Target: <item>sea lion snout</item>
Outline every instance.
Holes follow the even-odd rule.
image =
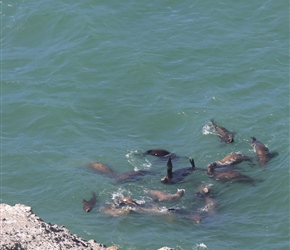
[[[185,192],[185,189],[177,189],[177,194],[183,196]]]
[[[211,162],[213,163],[208,164],[208,168],[211,168],[216,166],[218,164],[215,162]]]

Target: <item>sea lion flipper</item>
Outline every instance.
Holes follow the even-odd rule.
[[[273,158],[279,155],[279,153],[275,151],[270,153],[270,158]]]
[[[189,161],[193,169],[194,167],[195,169],[195,163],[193,158],[189,158]]]
[[[171,157],[169,157],[167,163],[167,173],[169,178],[173,177],[172,176],[172,168],[173,168],[172,164]]]

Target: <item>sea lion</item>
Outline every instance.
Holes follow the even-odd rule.
[[[265,168],[266,163],[270,161],[270,159],[278,155],[278,154],[279,153],[275,152],[270,153],[269,149],[262,143],[255,138],[256,137],[252,137],[251,136],[252,140],[251,144],[253,148],[256,153],[260,167]]]
[[[214,214],[216,213],[216,209],[217,205],[216,200],[210,197],[206,196],[204,199],[205,204],[204,205],[203,207],[198,209],[201,212],[213,215]]]
[[[158,157],[162,157],[167,156],[172,154],[172,153],[166,150],[162,149],[151,149],[149,150],[148,150],[144,153],[146,154]]]
[[[174,220],[174,216],[173,215],[169,209],[163,206],[162,207],[155,204],[145,204],[142,206],[136,206],[131,210],[137,213],[144,214],[155,215],[159,216],[163,218],[169,222],[171,222]]]
[[[253,159],[250,157],[246,156],[242,154],[237,153],[233,153],[229,155],[228,155],[221,160],[213,162],[208,165],[208,167],[210,166],[217,167],[221,167],[225,166],[238,164],[244,161],[250,162],[249,163],[249,165],[254,165],[253,163]]]
[[[116,183],[123,183],[137,180],[147,175],[154,174],[155,174],[154,172],[145,170],[136,170],[138,171],[132,170],[134,171],[129,171],[122,174],[118,175],[116,179]]]
[[[157,215],[164,214],[168,214],[169,212],[169,210],[165,207],[161,207],[155,204],[146,204],[148,205],[139,206],[134,208],[133,211],[139,213],[153,214]]]
[[[230,170],[231,171],[215,171],[213,166],[209,166],[207,170],[207,173],[209,177],[213,178],[218,181],[225,182],[248,182],[254,184],[255,180],[252,178],[246,175],[244,175],[238,172]]]
[[[198,192],[195,194],[200,197],[204,197],[209,194],[211,189],[213,185],[214,184],[207,184],[204,182],[202,182],[198,187]]]
[[[103,205],[102,205],[99,210],[100,212],[116,217],[122,215],[126,215],[132,211],[131,207],[129,206],[125,206],[121,207],[114,205],[116,204],[111,203],[107,203]]]
[[[102,163],[98,162],[93,162],[89,164],[90,167],[95,170],[99,173],[110,177],[113,177],[117,175],[117,173],[112,169],[106,165]]]
[[[234,142],[234,133],[229,132],[226,128],[222,127],[217,125],[213,119],[210,120],[211,122],[214,127],[214,128],[221,140],[222,141],[227,143],[231,143]]]
[[[83,208],[86,212],[90,212],[93,208],[95,205],[97,201],[97,198],[95,192],[92,192],[92,196],[90,200],[86,201],[84,198],[82,202],[83,204]]]
[[[197,224],[200,224],[202,220],[202,219],[201,215],[198,213],[192,213],[188,215],[185,217]]]
[[[126,196],[121,197],[118,201],[119,206],[122,205],[132,205],[136,206],[134,205],[139,205],[138,203],[131,198]]]
[[[178,169],[174,171],[172,171],[172,163],[171,158],[170,156],[167,162],[167,175],[161,179],[161,182],[165,184],[172,184],[177,183],[183,181],[184,178],[195,170],[195,166],[194,159],[190,158],[189,157],[189,161],[191,165],[191,167]]]
[[[177,192],[174,194],[170,194],[162,191],[156,190],[149,190],[145,191],[155,200],[153,201],[162,202],[171,202],[175,201],[179,199],[184,195],[185,191],[184,189],[177,189]]]
[[[197,224],[200,224],[202,220],[202,216],[200,211],[190,210],[189,210],[182,208],[169,208],[169,211],[173,213],[175,213],[182,216],[187,219],[188,219],[193,222]]]

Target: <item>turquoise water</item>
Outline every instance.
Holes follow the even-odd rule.
[[[145,1],[65,1],[2,1],[1,140],[1,202],[10,204],[23,203],[32,207],[34,212],[47,222],[66,226],[71,232],[107,245],[116,244],[122,249],[156,249],[165,245],[178,249],[289,249],[289,28],[289,3],[285,1],[257,1],[246,3],[242,1]],[[263,180],[254,186],[245,183],[228,185],[214,181],[201,172],[189,175],[184,183],[166,186],[159,182],[166,172],[165,162],[156,161],[153,157],[141,157],[135,154],[153,148],[164,148],[177,154],[194,158],[197,167],[206,168],[208,163],[222,158],[232,152],[241,152],[250,156],[256,156],[249,143],[252,135],[280,154],[269,162],[265,172],[257,166],[252,168],[245,164],[241,164],[245,174]],[[218,206],[215,214],[207,217],[198,225],[177,214],[172,220],[162,216],[132,213],[125,216],[111,217],[98,211],[100,205],[111,200],[113,195],[120,193],[142,201],[150,200],[144,191],[148,187],[173,193],[178,188],[185,188],[185,194],[180,201],[169,205],[195,210],[202,204],[194,195],[201,180],[214,184],[213,189]],[[111,179],[93,172],[84,166],[91,161],[103,162],[121,173],[137,168],[155,170],[158,174],[136,182],[116,184]],[[227,145],[221,144],[215,135],[205,133],[204,129],[211,118],[235,133],[235,143]],[[82,198],[89,199],[91,191],[95,191],[99,199],[98,205],[88,214],[82,210]],[[189,166],[186,160],[173,161],[174,168]]]

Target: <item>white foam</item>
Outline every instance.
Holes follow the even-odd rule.
[[[212,124],[210,123],[208,123],[204,125],[202,129],[202,133],[205,135],[210,134],[216,134],[214,130],[214,128]]]
[[[203,243],[199,243],[201,244],[196,244],[198,248],[199,247],[205,249],[207,249],[207,246]]]

